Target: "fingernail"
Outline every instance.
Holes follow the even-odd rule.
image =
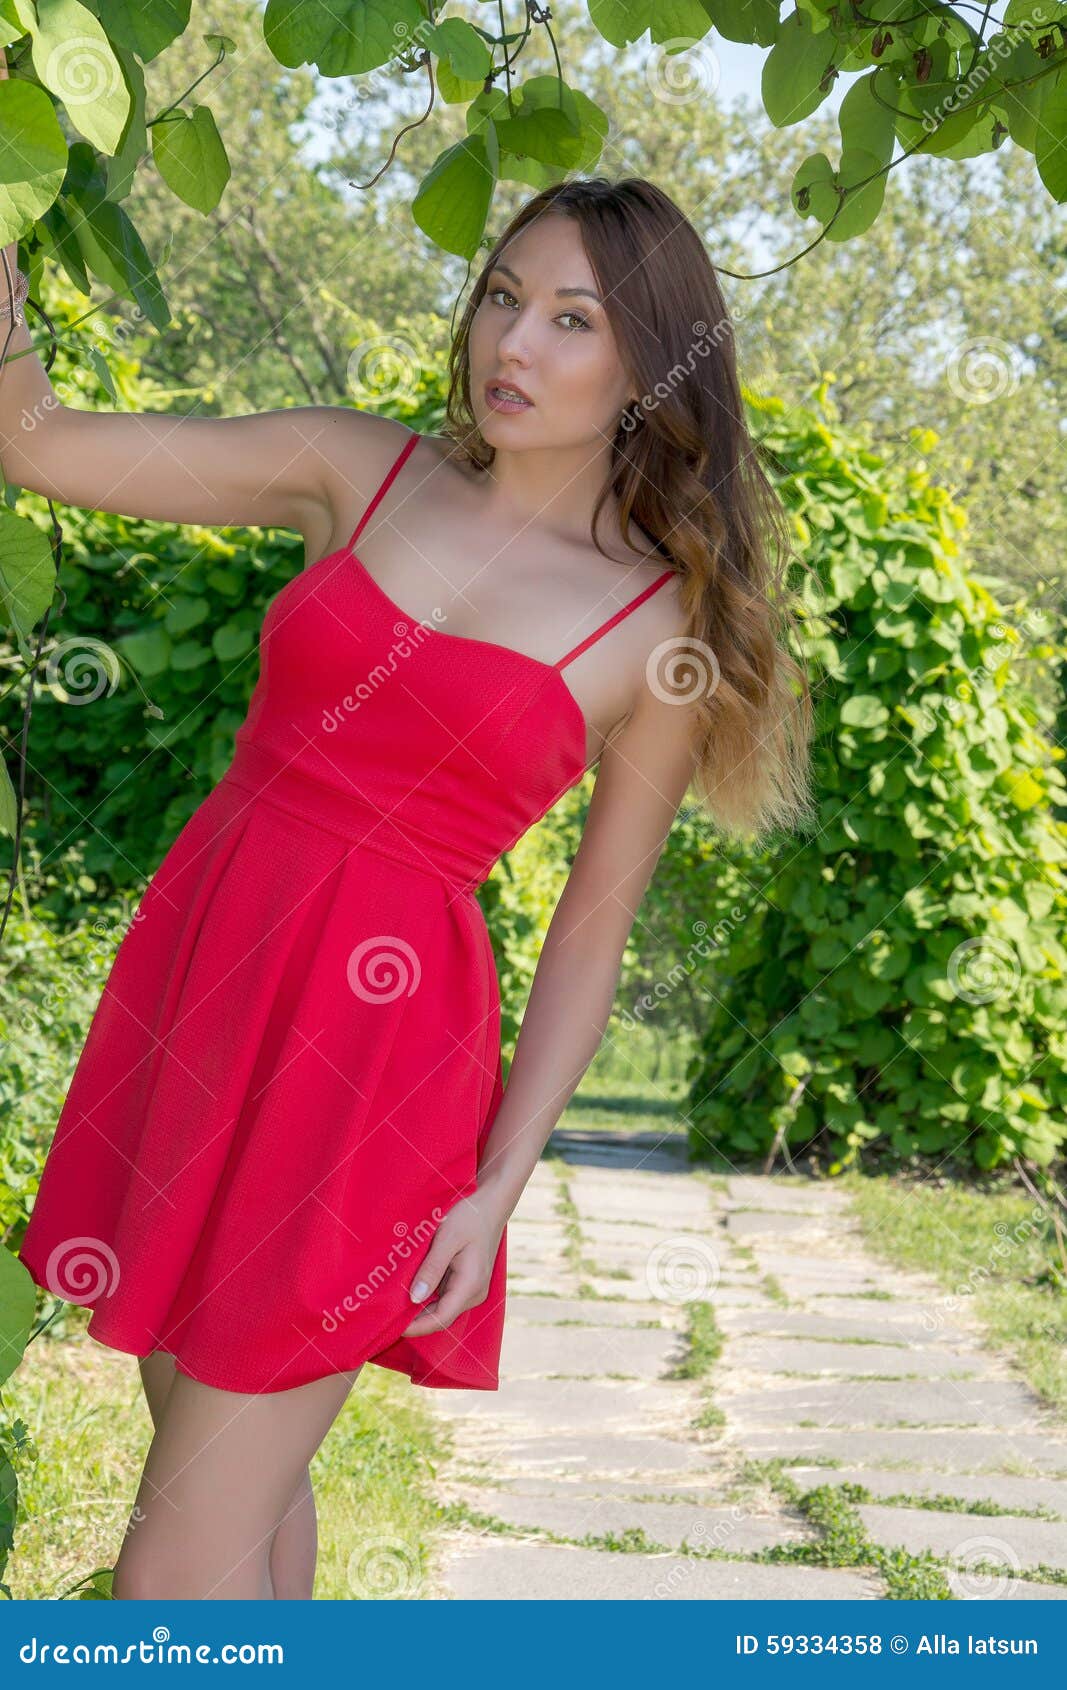
[[[412,1286],[410,1294],[412,1300],[419,1300],[425,1296],[428,1290],[428,1286],[426,1282],[420,1279]]]

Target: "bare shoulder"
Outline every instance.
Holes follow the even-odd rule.
[[[397,420],[348,406],[324,405],[314,407],[311,426],[315,429],[315,444],[319,453],[331,505],[343,516],[354,510],[358,516],[361,503],[368,501],[412,430]]]
[[[304,536],[306,559],[308,565],[346,542],[412,430],[394,419],[344,405],[318,405],[306,408],[303,426],[309,444],[316,453],[321,500],[307,509],[300,525]]]

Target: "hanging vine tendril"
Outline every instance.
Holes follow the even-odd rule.
[[[42,619],[31,664],[15,680],[27,679],[27,684],[17,748],[17,777],[14,783],[15,799],[12,857],[5,900],[0,917],[0,945],[2,943],[14,897],[15,886],[19,883],[28,914],[28,901],[21,873],[21,848],[25,802],[26,761],[35,690],[36,677],[56,600],[54,595]],[[63,554],[63,530],[52,499],[47,501],[51,522],[50,536],[60,612],[66,607],[66,597],[58,581]],[[14,329],[14,283],[6,250],[0,252],[3,264],[9,314],[8,327],[0,357],[0,374],[6,364],[10,339]],[[43,367],[48,373],[54,362],[59,343],[54,324],[39,302],[29,296],[25,303],[43,322],[49,334],[49,344]]]

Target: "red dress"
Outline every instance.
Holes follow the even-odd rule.
[[[420,437],[410,435],[347,545],[303,570],[273,598],[261,627],[259,676],[229,769],[184,826],[149,883],[109,973],[57,1125],[19,1256],[37,1283],[93,1310],[87,1331],[104,1345],[139,1355],[166,1350],[180,1371],[216,1388],[257,1393],[290,1388],[371,1360],[426,1386],[495,1390],[505,1302],[506,1230],[485,1300],[438,1333],[403,1338],[419,1309],[408,1292],[443,1214],[476,1188],[478,1159],[502,1096],[498,983],[485,919],[474,893],[499,858],[585,773],[586,724],[562,668],[673,575],[669,569],[556,663],[413,621],[377,584],[352,550],[361,529]]]

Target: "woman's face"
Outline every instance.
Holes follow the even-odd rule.
[[[526,226],[510,243],[486,278],[486,291],[473,320],[469,338],[470,384],[473,413],[480,432],[489,445],[514,450],[611,442],[622,410],[634,392],[620,357],[575,220],[553,212]],[[498,382],[520,388],[533,403],[510,413],[493,408],[486,389]]]

